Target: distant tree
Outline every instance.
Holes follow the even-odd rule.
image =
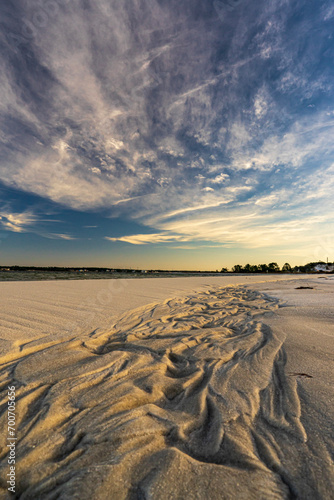
[[[251,266],[250,264],[246,264],[244,267],[244,272],[248,273],[251,272]]]
[[[271,272],[279,272],[280,270],[280,269],[277,263],[275,262],[271,262],[273,263],[269,263],[268,267],[268,271]]]
[[[309,273],[313,271],[315,265],[320,263],[316,263],[312,262],[313,263],[309,263],[304,266],[301,267],[302,272]],[[320,262],[321,264],[325,264],[326,263]]]
[[[235,273],[239,273],[243,272],[243,267],[240,265],[235,265],[234,267],[233,265],[232,272]]]
[[[268,266],[267,264],[260,264],[258,267],[259,271],[263,273],[266,272],[268,272],[269,271]]]
[[[282,268],[282,272],[292,272],[292,269],[289,263],[285,263]]]
[[[228,271],[228,269],[223,267],[221,270],[221,273],[227,273]]]

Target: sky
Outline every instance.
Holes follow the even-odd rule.
[[[239,264],[270,262],[297,264],[334,258],[334,139],[334,4],[327,0],[115,0],[5,0],[0,7],[0,265],[52,265],[214,270]]]

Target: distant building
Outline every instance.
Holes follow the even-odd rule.
[[[315,265],[313,269],[313,271],[318,272],[333,272],[334,270],[334,265],[332,264],[318,263],[320,264]]]

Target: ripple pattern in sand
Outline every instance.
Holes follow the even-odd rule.
[[[281,446],[282,440],[297,444],[307,440],[300,418],[300,408],[295,379],[285,374],[284,338],[279,338],[262,322],[264,314],[271,314],[278,306],[277,301],[243,287],[213,289],[188,298],[176,299],[134,310],[120,317],[108,332],[83,337],[69,338],[60,343],[43,345],[36,342],[23,347],[19,355],[1,359],[2,410],[5,404],[7,383],[16,384],[18,431],[17,454],[18,499],[113,499],[117,500],[152,499],[280,499],[297,497],[291,476],[285,466]],[[6,449],[3,443],[0,458],[5,461]],[[0,424],[6,426],[4,413]],[[7,486],[2,482],[3,492]]]

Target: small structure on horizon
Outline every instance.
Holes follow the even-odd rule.
[[[316,272],[333,272],[334,270],[334,265],[328,263],[328,257],[327,259],[327,264],[323,263],[319,263],[314,266],[313,270]]]

